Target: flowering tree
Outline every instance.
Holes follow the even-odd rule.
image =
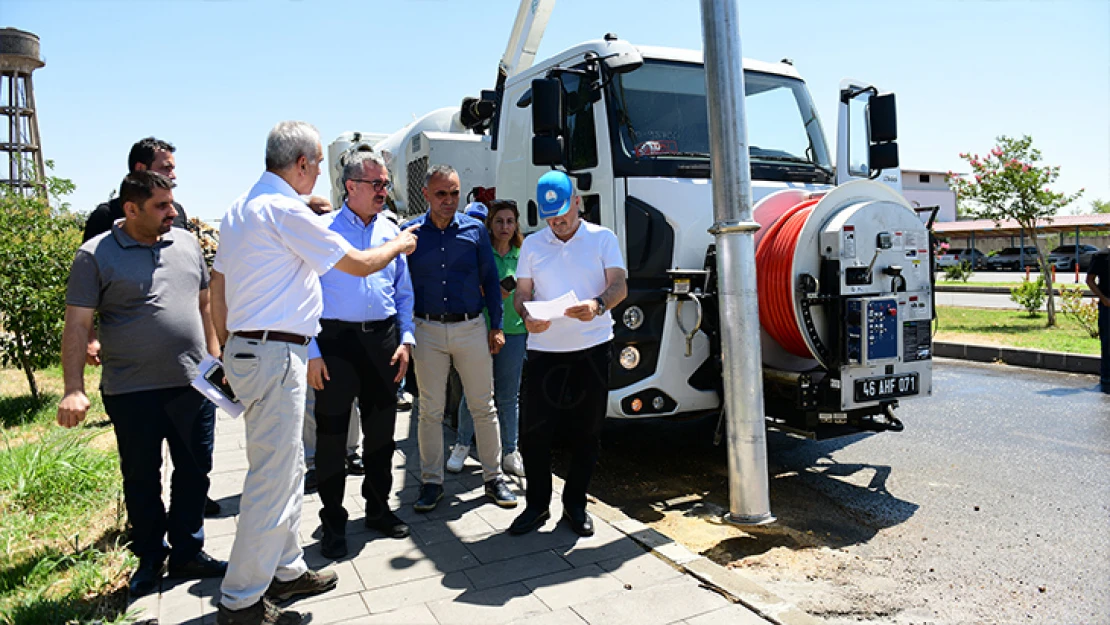
[[[970,164],[972,177],[963,177],[948,171],[948,183],[956,191],[961,210],[975,218],[990,219],[997,223],[1011,218],[1032,235],[1033,244],[1036,248],[1038,265],[1045,277],[1048,318],[1047,326],[1055,326],[1055,306],[1049,268],[1044,251],[1036,242],[1036,224],[1039,219],[1051,220],[1060,210],[1082,195],[1083,189],[1073,194],[1052,191],[1049,186],[1059,178],[1059,166],[1041,165],[1041,152],[1032,146],[1032,139],[1028,135],[1018,139],[1000,136],[995,147],[982,159],[978,154],[962,153],[958,156]]]

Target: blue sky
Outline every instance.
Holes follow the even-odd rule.
[[[325,146],[344,130],[391,132],[420,115],[491,87],[518,3],[511,0],[0,0],[0,27],[11,26],[39,34],[46,66],[34,74],[44,154],[56,163],[55,173],[77,183],[72,208],[86,212],[105,199],[126,172],[127,149],[140,137],[155,135],[176,144],[179,177],[176,195],[192,216],[215,220],[262,172],[265,134],[280,119],[302,119],[318,126]],[[1048,162],[1062,166],[1059,190],[1087,189],[1080,206],[1096,198],[1110,200],[1110,5],[1105,0],[982,1],[739,1],[743,55],[772,62],[788,56],[807,81],[830,141],[835,140],[837,86],[843,76],[863,79],[898,94],[902,165],[915,169],[962,170],[959,151],[988,152],[996,136],[1030,134]],[[701,48],[700,4],[694,0],[558,0],[539,52],[540,59],[611,31],[634,44]],[[322,175],[315,191],[326,196],[329,185]]]

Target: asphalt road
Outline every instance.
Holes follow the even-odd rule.
[[[934,396],[905,402],[897,412],[907,427],[904,432],[853,436],[819,443],[773,433],[768,436],[772,511],[779,519],[777,525],[694,545],[695,549],[745,573],[826,623],[1013,623],[1110,624],[1110,396],[1097,392],[1095,377],[939,360],[934,372]],[[711,445],[712,422],[694,422],[609,423],[605,432],[602,459],[592,492],[636,517],[663,528],[680,542],[703,539],[698,530],[711,521],[705,512],[728,508],[724,449]]]

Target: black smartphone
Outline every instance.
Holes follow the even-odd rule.
[[[499,282],[501,287],[508,291],[513,291],[516,287],[516,279],[512,276],[507,276]]]
[[[237,401],[236,395],[226,380],[226,376],[222,365],[218,364],[210,369],[205,375],[205,379],[215,386],[220,389],[222,393],[232,401]]]

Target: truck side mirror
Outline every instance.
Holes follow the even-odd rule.
[[[895,94],[891,93],[872,96],[868,103],[868,113],[870,133],[870,139],[872,143],[884,143],[897,141],[897,127]]]
[[[868,114],[868,125],[870,137],[869,158],[870,169],[874,172],[899,166],[898,146],[895,142],[897,138],[897,125],[895,95],[890,93],[871,96],[867,105]]]
[[[533,127],[533,132],[538,135],[561,135],[564,111],[563,91],[561,81],[555,78],[544,78],[532,80],[531,99]]]
[[[561,165],[563,162],[564,148],[563,138],[558,136],[535,135],[532,139],[532,163],[536,166],[544,166]]]

